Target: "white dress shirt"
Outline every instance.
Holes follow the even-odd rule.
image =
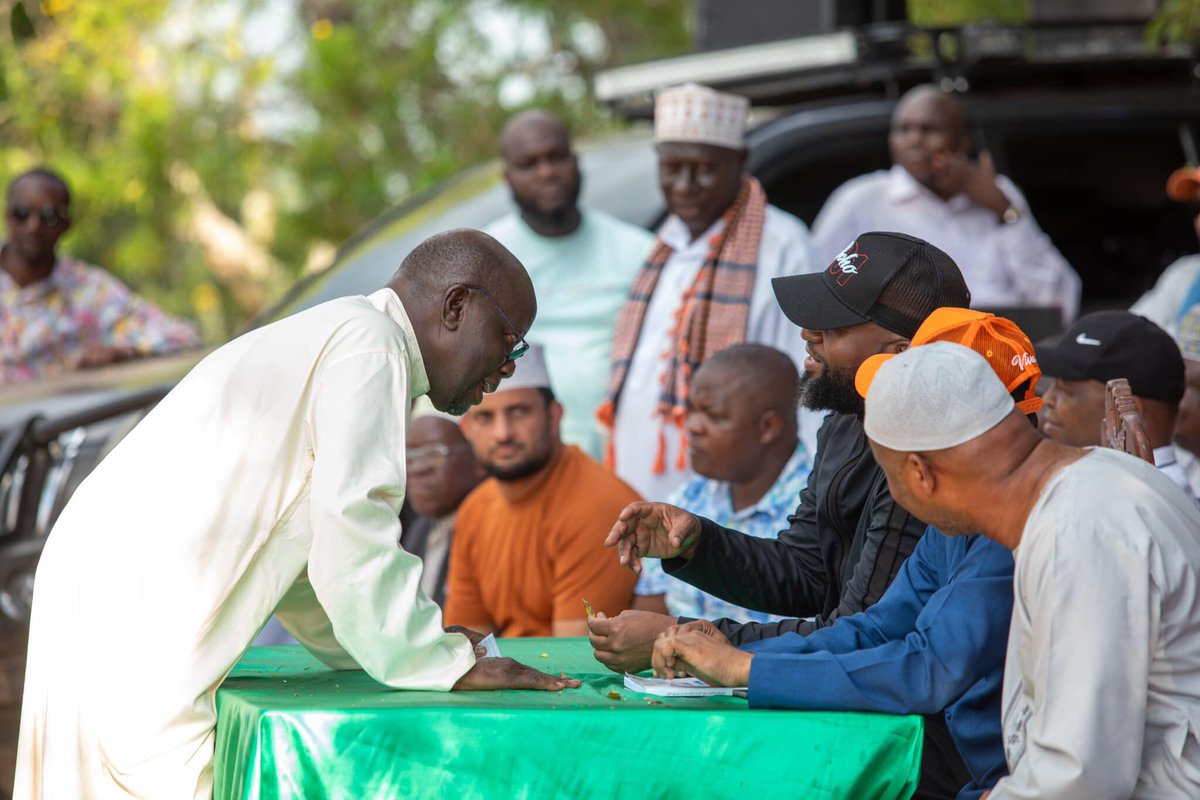
[[[673,424],[665,428],[655,412],[666,364],[664,353],[669,354],[672,345],[670,331],[684,294],[692,285],[707,256],[710,238],[722,230],[724,223],[721,219],[694,241],[684,221],[672,214],[659,230],[659,237],[672,249],[648,305],[617,408],[614,435],[617,474],[648,501],[664,501],[692,472],[676,469],[681,433]],[[772,346],[788,354],[802,371],[805,351],[800,329],[785,317],[774,296],[771,281],[772,277],[810,273],[824,268],[813,253],[811,235],[802,221],[768,204],[759,247],[759,255],[750,304],[745,341]],[[816,450],[816,431],[826,414],[800,411],[801,438],[811,454]],[[666,472],[656,475],[652,468],[658,451],[660,431],[666,433]]]
[[[972,295],[972,307],[1037,305],[1062,307],[1065,321],[1072,320],[1078,312],[1081,290],[1080,278],[1037,225],[1021,193],[1007,177],[998,176],[998,185],[1020,214],[1014,223],[1001,223],[993,212],[974,204],[963,193],[944,200],[918,182],[898,164],[887,171],[879,171],[851,179],[832,193],[814,222],[813,235],[819,256],[828,261],[865,231],[895,231],[922,238],[946,252],[960,267]]]
[[[1200,253],[1181,257],[1166,268],[1153,287],[1142,295],[1130,308],[1129,312],[1146,317],[1173,336],[1178,337],[1180,320],[1191,304],[1197,301],[1195,292],[1200,284]]]
[[[400,688],[448,690],[475,662],[465,636],[443,633],[439,608],[420,591],[421,561],[399,548],[399,511],[405,492],[405,440],[412,399],[428,391],[428,379],[411,325],[395,293],[386,288],[369,296],[337,299],[244,335],[210,354],[121,442],[78,488],[48,538],[36,576],[15,792],[17,798],[116,797],[211,798],[216,689],[273,611],[300,642],[332,668],[361,668],[384,685]]]
[[[1194,501],[1198,501],[1191,485],[1183,463],[1179,460],[1179,452],[1174,444],[1169,444],[1153,449],[1154,464],[1158,469],[1171,478],[1173,482],[1183,490],[1186,495]]]
[[[1114,450],[1097,448],[1049,478],[1029,516],[1015,554],[1014,603],[1003,686],[1002,726],[1010,775],[995,785],[990,800],[1025,798],[1099,800],[1107,798],[1200,798],[1200,637],[1200,510],[1160,471],[1141,460]]]

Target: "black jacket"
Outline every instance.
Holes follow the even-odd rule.
[[[818,448],[806,488],[801,491],[799,507],[789,519],[790,527],[775,539],[761,539],[722,527],[702,518],[702,538],[692,559],[663,559],[663,570],[709,593],[746,608],[789,617],[809,617],[762,624],[719,620],[715,623],[735,645],[794,631],[803,635],[870,606],[882,596],[927,526],[893,501],[882,469],[875,462],[859,418],[849,414],[830,414],[818,434]]]

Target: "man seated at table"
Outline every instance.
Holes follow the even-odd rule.
[[[273,612],[303,645],[333,669],[361,669],[386,687],[426,690],[524,688],[555,690],[577,685],[502,658],[477,658],[468,636],[445,632],[440,611],[419,588],[420,560],[399,548],[399,510],[405,494],[405,440],[412,400],[426,393],[438,409],[459,414],[510,375],[537,308],[533,290],[519,262],[499,244],[479,231],[456,230],[430,238],[411,251],[386,287],[370,295],[336,299],[245,334],[208,355],[122,440],[76,491],[48,537],[38,568],[33,603],[15,790],[20,798],[141,797],[208,797],[212,791],[216,689]]]
[[[862,613],[845,617],[806,636],[787,634],[743,645],[757,659],[747,695],[753,707],[943,714],[951,737],[970,774],[962,777],[958,800],[978,797],[1006,773],[1000,718],[1004,653],[1011,613],[1013,561],[1010,550],[982,536],[949,537],[930,526],[882,599]],[[914,348],[939,340],[963,344],[983,354],[1032,424],[1042,401],[1034,393],[1040,374],[1031,341],[1012,321],[974,310],[943,308],[932,313],[911,340]],[[688,664],[705,673],[720,672],[743,655],[705,621],[674,629],[659,642],[661,650],[684,654]],[[868,359],[860,375],[878,367],[888,356],[878,355]]]
[[[574,445],[564,445],[559,434],[562,408],[553,395],[541,347],[533,346],[520,362],[512,378],[465,415],[462,428],[477,457],[491,476],[464,501],[458,513],[450,566],[445,622],[505,636],[582,636],[587,634],[585,600],[596,610],[614,614],[631,606],[635,578],[603,550],[604,533],[623,507],[639,498],[631,488]]]
[[[810,472],[810,458],[802,442],[798,440],[795,408],[799,377],[793,361],[779,350],[762,345],[740,343],[717,353],[697,370],[690,387],[685,428],[691,467],[697,475],[675,491],[666,502],[754,536],[774,539],[784,528]],[[740,607],[666,574],[657,560],[645,562],[635,590],[635,608],[667,612],[674,617],[727,618],[741,622],[778,620],[779,616]]]
[[[464,438],[459,419],[433,410],[416,414],[409,431],[406,455],[409,505],[415,514],[403,531],[399,545],[422,560],[423,567],[421,588],[435,603],[444,606],[448,582],[450,555],[457,512],[466,496],[486,478],[486,472],[475,458],[470,445]]]
[[[1014,604],[1004,680],[1003,726],[1010,774],[994,787],[989,800],[1036,797],[1200,797],[1200,648],[1196,622],[1200,609],[1200,511],[1165,474],[1137,458],[1104,447],[1082,450],[1045,439],[1029,426],[985,361],[976,353],[953,344],[936,344],[904,353],[879,369],[867,392],[866,432],[898,500],[952,536],[978,531],[1015,552]]]
[[[1045,405],[1040,422],[1041,433],[1056,441],[1076,447],[1103,445],[1101,430],[1105,414],[1106,381],[1118,378],[1127,379],[1152,448],[1155,464],[1195,500],[1172,441],[1181,400],[1185,390],[1185,364],[1178,345],[1168,333],[1147,318],[1125,311],[1100,311],[1080,317],[1058,340],[1042,343],[1037,350],[1043,374],[1053,380],[1043,394]]]

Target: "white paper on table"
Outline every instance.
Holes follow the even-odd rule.
[[[728,696],[739,690],[744,691],[745,687],[729,687],[711,686],[695,678],[685,678],[665,679],[645,678],[625,673],[624,678],[624,687],[631,691],[659,696],[674,697]]]
[[[494,634],[489,634],[476,645],[476,646],[485,648],[485,657],[500,657],[501,653],[499,649],[497,641]]]

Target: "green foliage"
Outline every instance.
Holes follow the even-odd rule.
[[[1186,43],[1200,48],[1200,0],[1162,0],[1159,10],[1147,27],[1147,38],[1154,44]]]
[[[983,20],[997,22],[1020,22],[1028,19],[1029,13],[1027,0],[908,0],[908,15],[910,20],[917,25],[928,27],[948,26]]]
[[[258,0],[9,0],[0,7],[0,181],[42,162],[62,171],[72,185],[75,225],[63,247],[111,270],[166,309],[199,318],[210,341],[221,341],[307,269],[320,266],[336,244],[403,197],[493,155],[495,133],[510,113],[534,103],[560,111],[581,134],[601,132],[614,125],[592,102],[589,79],[599,68],[687,51],[691,2],[678,0],[302,0],[298,3]]]

